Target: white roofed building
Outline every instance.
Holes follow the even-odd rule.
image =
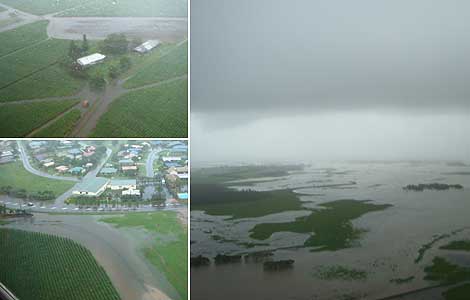
[[[86,66],[93,65],[99,63],[105,59],[107,57],[104,55],[99,53],[96,53],[77,59],[77,63],[81,65],[82,66]]]
[[[149,40],[135,48],[134,47],[134,51],[144,54],[143,53],[151,52],[150,51],[155,48],[160,44],[159,40]]]

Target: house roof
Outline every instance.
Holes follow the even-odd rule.
[[[134,179],[114,179],[116,180],[111,180],[110,184],[116,186],[134,185],[136,185],[136,180]]]
[[[104,178],[100,177],[96,177],[94,178],[88,179],[81,182],[76,186],[75,190],[78,191],[85,192],[83,191],[97,193],[101,188],[109,182],[109,179]]]
[[[116,168],[108,167],[106,168],[101,169],[100,173],[106,173],[104,174],[116,173],[117,171],[117,169]]]
[[[151,50],[157,46],[158,46],[160,42],[157,40],[148,40],[134,49],[135,50],[139,52],[146,52]]]

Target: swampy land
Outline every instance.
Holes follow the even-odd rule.
[[[469,170],[466,164],[458,165],[441,162],[384,162],[314,163],[297,166],[270,167],[266,166],[234,166],[195,168],[192,172],[191,239],[191,295],[193,299],[232,299],[251,298],[254,293],[263,299],[465,299],[470,261],[467,242],[470,238],[470,222],[466,213],[470,208],[469,176],[461,175]],[[418,192],[402,189],[408,185],[420,185],[429,186],[460,186],[454,189],[424,189]],[[294,260],[291,267],[266,270],[266,262],[281,262]]]

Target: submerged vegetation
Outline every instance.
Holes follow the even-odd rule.
[[[432,265],[425,267],[424,272],[425,270],[426,275],[424,279],[433,281],[437,281],[444,284],[449,284],[458,283],[463,281],[470,280],[470,268],[467,268],[456,265],[449,262],[444,258],[440,257],[435,257],[432,262]]]
[[[8,287],[19,299],[26,300],[33,299],[42,300],[65,299],[73,300],[78,299],[115,300],[121,299],[103,268],[98,264],[89,250],[77,243],[69,239],[46,234],[9,229],[0,229],[0,271],[0,281]]]
[[[440,247],[440,249],[449,250],[457,250],[470,251],[470,240],[460,240],[458,241],[453,241],[445,245]]]
[[[343,266],[327,266],[323,267],[319,267],[314,270],[314,276],[323,280],[342,280],[346,281],[361,280],[365,280],[367,277],[367,272],[362,270],[347,267]]]
[[[240,255],[229,255],[219,254],[213,258],[216,265],[219,264],[238,263],[242,262],[242,256]]]
[[[291,259],[287,260],[271,261],[267,261],[263,263],[263,267],[265,271],[279,271],[289,269],[293,267],[295,261]]]
[[[250,237],[260,240],[268,239],[273,234],[277,232],[283,232],[304,233],[311,235],[304,243],[304,247],[313,247],[312,251],[321,251],[328,250],[332,251],[352,247],[354,243],[364,231],[353,226],[351,221],[358,218],[367,213],[375,211],[380,211],[392,206],[387,204],[374,204],[368,201],[346,200],[340,200],[326,203],[320,205],[321,209],[313,210],[311,214],[307,216],[297,218],[295,221],[282,223],[269,223],[257,224],[251,231]]]
[[[155,240],[153,244],[142,249],[145,256],[154,266],[164,274],[167,279],[179,293],[181,299],[186,299],[188,294],[187,285],[188,278],[187,277],[188,268],[187,263],[188,262],[187,255],[188,251],[187,242],[187,229],[179,221],[175,212],[169,211],[161,211],[149,213],[132,213],[121,216],[106,218],[101,220],[107,223],[114,224],[117,228],[124,227],[135,227],[142,228],[155,235]]]
[[[210,259],[201,255],[198,256],[190,258],[190,266],[193,267],[207,266],[210,265]]]
[[[410,184],[402,188],[406,191],[415,191],[434,190],[439,191],[453,189],[463,189],[463,186],[459,184],[449,184],[435,183],[432,183],[428,184],[420,184],[414,185]]]

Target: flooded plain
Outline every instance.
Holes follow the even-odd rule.
[[[274,260],[295,259],[294,268],[277,272],[264,272],[262,263],[244,260],[240,263],[217,265],[212,261],[210,266],[191,267],[191,299],[347,299],[378,299],[437,285],[439,283],[424,280],[424,267],[430,265],[433,258],[438,255],[464,266],[469,264],[470,256],[465,253],[452,253],[438,248],[452,240],[470,238],[470,189],[469,166],[444,163],[415,162],[377,163],[362,162],[358,163],[343,163],[313,164],[301,171],[295,171],[284,177],[247,179],[231,182],[231,187],[242,190],[251,189],[262,191],[281,189],[291,189],[298,194],[305,210],[289,211],[256,218],[233,219],[229,217],[208,215],[201,211],[191,211],[191,257],[201,255],[213,259],[217,254],[236,255],[272,250]],[[342,199],[369,200],[375,204],[388,204],[392,206],[382,210],[369,212],[351,221],[352,225],[361,232],[360,238],[351,241],[351,247],[334,251],[312,252],[312,248],[303,246],[310,234],[277,231],[265,240],[257,240],[250,237],[250,231],[258,224],[291,222],[300,217],[309,215],[312,209],[321,209],[320,204]],[[361,279],[321,278],[318,269],[336,266],[364,271],[366,275]],[[464,185],[462,190],[412,192],[402,190],[405,185],[434,182]],[[393,299],[442,299],[442,288],[436,288]]]
[[[6,227],[32,231],[42,232],[67,237],[83,245],[90,250],[97,261],[105,270],[122,299],[160,300],[179,299],[178,294],[162,273],[147,261],[141,252],[141,248],[153,243],[155,237],[142,230],[131,228],[115,228],[111,225],[98,221],[104,216],[86,215],[56,215],[41,213],[35,213],[33,217],[24,219],[16,219]]]

